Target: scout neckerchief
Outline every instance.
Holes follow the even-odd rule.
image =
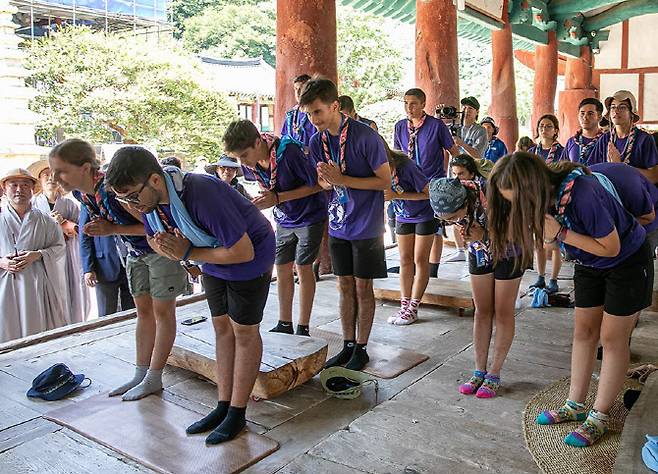
[[[308,116],[305,114],[302,115],[301,123],[299,123],[299,118],[301,111],[299,110],[299,106],[295,106],[288,114],[288,130],[292,130],[296,135],[301,137],[301,132],[304,126],[308,120]]]
[[[560,224],[568,229],[571,229],[571,224],[566,214],[566,209],[572,198],[571,194],[575,180],[580,176],[586,175],[582,168],[577,168],[570,172],[562,182],[557,193],[554,212],[551,213]]]
[[[98,170],[94,178],[94,199],[90,198],[90,195],[81,192],[81,201],[85,206],[92,220],[100,217],[112,223],[119,223],[119,219],[114,214],[111,209],[107,192],[104,185],[104,173]]]
[[[559,143],[556,141],[554,141],[550,148],[545,160],[545,164],[550,165],[555,160],[556,156],[555,157]],[[544,150],[540,142],[537,146],[537,149],[536,147],[538,156],[540,151]]]
[[[279,140],[274,135],[268,134],[261,134],[262,140],[267,144],[268,148],[270,165],[269,170],[269,177],[267,171],[263,169],[256,163],[254,170],[257,180],[263,190],[270,191],[274,191],[277,181],[277,165],[278,167],[277,152],[278,144]]]
[[[332,146],[331,148],[329,137],[329,129],[325,130],[321,135],[325,162],[334,162],[343,174],[347,174],[347,165],[345,156],[346,144],[349,126],[351,119],[347,116],[341,113],[341,123],[339,129],[339,151],[338,156],[334,156]],[[334,186],[334,189],[338,198],[341,203],[345,203],[348,199],[346,188],[342,186]]]
[[[626,143],[623,150],[621,154],[621,161],[624,163],[628,163],[630,159],[637,136],[639,131],[637,127],[633,125],[630,130]],[[611,132],[611,139],[614,146],[616,146],[616,142],[618,138],[616,128],[612,125]]]
[[[158,205],[156,209],[159,217],[164,226],[167,233],[174,234],[174,230],[176,228],[171,224],[170,220],[166,214],[159,205]]]
[[[423,115],[418,125],[416,126],[413,125],[413,121],[410,119],[407,120],[407,127],[409,135],[408,150],[408,155],[411,160],[416,162],[416,164],[420,165],[420,155],[419,151],[417,147],[417,136],[427,117],[427,114],[423,113]]]
[[[594,146],[602,134],[601,130],[599,129],[596,136],[587,144],[582,143],[584,140],[582,128],[576,132],[575,140],[578,145],[579,149],[579,157],[578,162],[582,164],[587,164],[589,157]]]

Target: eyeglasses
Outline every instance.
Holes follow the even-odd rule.
[[[627,105],[621,104],[617,105],[612,105],[609,107],[609,111],[612,112],[612,111],[625,112],[630,110],[630,109]]]
[[[117,201],[126,204],[140,204],[140,199],[139,197],[142,192],[146,186],[150,178],[150,175],[143,183],[140,189],[134,192],[127,196],[122,197],[116,196]]]
[[[435,213],[435,218],[436,218],[444,224],[447,225],[452,225],[465,226],[468,224],[469,220],[468,216],[465,216],[456,220],[449,219],[445,219]]]

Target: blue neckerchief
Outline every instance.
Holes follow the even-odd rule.
[[[276,151],[276,161],[277,167],[283,158],[283,154],[288,145],[294,145],[300,148],[303,153],[304,147],[303,143],[289,135],[287,135],[278,139],[278,143]],[[270,167],[269,171],[262,169],[257,163],[253,171],[258,174],[261,179],[263,183],[270,183],[272,169]]]
[[[597,172],[592,172],[592,174],[604,188],[609,193],[615,198],[618,203],[624,207],[622,203],[621,199],[616,189],[611,181],[604,174]]]
[[[169,196],[171,215],[182,234],[190,241],[193,246],[198,247],[215,248],[220,246],[219,242],[214,236],[210,236],[205,232],[193,221],[178,194],[177,186],[175,186],[174,179],[179,185],[180,190],[182,193],[183,179],[183,173],[176,168],[168,167],[163,170]],[[149,225],[155,232],[166,232],[156,208],[145,215]]]

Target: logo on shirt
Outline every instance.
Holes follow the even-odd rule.
[[[278,206],[274,206],[273,209],[273,215],[274,219],[278,222],[285,220],[287,216]]]
[[[329,226],[331,230],[340,230],[344,226],[345,220],[345,213],[346,215],[344,204],[340,202],[338,198],[334,197],[329,204],[328,210],[329,218]]]

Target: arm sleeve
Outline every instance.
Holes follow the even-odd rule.
[[[83,273],[88,273],[94,271],[95,251],[94,238],[82,232],[79,233],[80,256]],[[85,206],[81,206],[78,224],[81,230],[89,220],[89,217]]]
[[[588,183],[573,196],[569,207],[574,220],[578,225],[578,227],[583,229],[583,233],[594,238],[601,238],[610,234],[615,228],[615,223],[613,217],[605,206],[600,204],[607,198],[600,194],[608,192],[601,187],[598,190],[593,183]],[[610,195],[607,199],[614,200]]]
[[[439,141],[442,147],[446,150],[450,150],[454,145],[454,141],[450,131],[443,121],[438,120],[438,133]]]
[[[399,122],[395,124],[394,133],[394,148],[398,150],[404,150],[401,143],[401,139],[399,130],[400,126],[400,122]]]

